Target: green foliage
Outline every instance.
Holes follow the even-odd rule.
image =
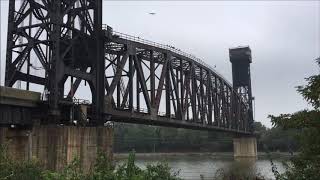
[[[303,96],[305,100],[311,104],[315,109],[319,109],[320,105],[320,75],[316,75],[306,78],[307,84],[308,85],[302,86],[298,86],[297,89],[298,87],[297,91]],[[318,65],[320,66],[320,56],[317,60]]]
[[[267,128],[259,122],[254,122],[254,126],[255,132],[257,139],[257,143],[258,151],[262,152],[266,151],[266,148],[268,148],[268,151],[274,152],[278,151],[285,152],[296,152],[298,149],[298,143],[294,136],[296,136],[300,133],[298,130],[294,129],[285,129],[281,127],[276,126],[271,128]],[[268,147],[265,146],[268,145]]]
[[[101,151],[98,151],[98,153],[96,161],[94,165],[93,169],[87,179],[94,180],[110,180],[117,179],[116,176],[115,172],[114,174],[115,167],[111,161],[109,160],[107,155]]]
[[[119,179],[128,180],[138,180],[143,179],[143,172],[140,168],[135,165],[135,156],[134,152],[131,152],[129,155],[127,163],[120,166],[118,170],[118,172],[116,172],[117,176]]]
[[[320,118],[319,120],[320,115],[320,111],[318,110],[304,110],[291,114],[282,114],[278,116],[275,116],[269,115],[269,118],[271,118],[272,122],[275,127],[280,127],[286,129],[299,129],[317,127],[315,128],[320,128],[320,122],[319,124]]]
[[[315,108],[312,110],[305,110],[301,111],[291,114],[282,114],[278,116],[269,116],[271,119],[274,126],[286,129],[295,129],[299,131],[299,133],[297,137],[299,142],[299,149],[300,153],[295,157],[293,157],[290,163],[286,165],[286,172],[283,174],[276,174],[276,179],[301,180],[315,180],[319,179],[320,175],[320,113],[319,109],[320,105],[320,75],[317,75],[306,78],[307,82],[307,86],[298,86],[298,92]]]
[[[7,146],[6,144],[0,146],[0,179],[11,180],[22,180],[20,179],[29,180],[39,180],[41,179],[42,169],[37,162],[33,161],[29,161],[17,162],[15,161],[8,155]]]
[[[128,160],[127,163],[120,165],[116,170],[114,174],[115,174],[115,180],[177,180],[181,179],[177,177],[179,173],[175,172],[171,173],[171,168],[165,163],[158,163],[154,165],[148,164],[144,170],[139,168],[135,164],[135,156],[134,152],[130,152]]]
[[[108,158],[105,153],[99,152],[94,166],[88,173],[84,173],[81,167],[80,160],[76,158],[62,170],[58,172],[49,170],[46,170],[42,168],[41,164],[35,161],[16,161],[10,158],[10,157],[7,153],[7,149],[5,145],[0,145],[0,180],[69,180],[179,180],[178,176],[178,172],[173,172],[171,175],[171,168],[165,163],[158,163],[155,165],[147,165],[146,169],[141,169],[135,165],[135,156],[134,152],[130,153],[127,163],[120,165],[116,168],[113,164]]]
[[[78,158],[74,158],[71,163],[66,166],[61,173],[61,175],[59,179],[70,180],[81,180],[85,178],[85,174],[83,172],[81,168],[80,160]]]
[[[144,179],[153,180],[178,180],[177,175],[179,174],[178,172],[174,172],[172,176],[171,173],[171,168],[167,165],[169,164],[163,163],[158,163],[155,165],[147,165],[146,169],[143,174],[144,178]]]
[[[81,180],[86,179],[86,174],[82,171],[80,162],[78,158],[74,158],[71,163],[68,164],[62,171],[58,172],[51,171],[49,170],[45,170],[42,172],[42,176],[41,176],[43,180]]]
[[[226,169],[218,169],[215,174],[214,177],[215,180],[250,180],[254,179],[259,180],[265,179],[259,174],[254,173],[256,172],[255,167],[253,162],[256,161],[252,159],[251,161],[248,159],[243,159],[241,160],[236,162]]]

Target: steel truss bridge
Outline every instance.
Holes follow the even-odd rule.
[[[36,110],[32,110],[37,118],[41,118],[41,123],[66,124],[71,123],[76,119],[84,125],[91,126],[102,125],[108,121],[113,121],[198,129],[227,131],[239,134],[251,134],[253,130],[252,101],[250,73],[251,52],[249,47],[242,47],[229,50],[233,71],[233,86],[212,68],[201,60],[189,54],[170,46],[156,43],[113,31],[111,27],[102,24],[102,0],[9,0],[9,7],[6,66],[5,86],[12,87],[18,84],[29,91],[34,83],[44,89],[43,101]],[[84,82],[90,87],[92,98],[92,103],[75,103],[74,98]],[[75,108],[81,113],[75,119]],[[8,124],[6,120],[2,119],[1,124]],[[83,105],[87,107],[84,111]]]

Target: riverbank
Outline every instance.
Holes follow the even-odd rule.
[[[181,153],[177,152],[174,152],[170,153],[135,153],[135,156],[138,158],[148,158],[152,159],[164,158],[169,157],[167,158],[183,156],[186,157],[191,157],[204,156],[212,158],[233,158],[233,152],[217,152],[207,153],[189,152],[185,152]],[[272,158],[289,158],[297,154],[297,153],[292,154],[288,152],[271,152],[270,154]],[[122,160],[120,159],[125,159],[128,157],[129,153],[114,153],[114,157],[117,161],[117,159]],[[258,158],[262,158],[263,159],[268,158],[268,154],[264,152],[258,152]]]

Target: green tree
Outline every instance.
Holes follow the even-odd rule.
[[[277,179],[304,180],[318,180],[320,176],[320,113],[319,109],[320,105],[320,75],[315,75],[310,77],[306,78],[307,84],[304,86],[298,86],[297,91],[303,96],[305,100],[313,106],[313,109],[309,110],[304,110],[291,114],[282,114],[278,116],[274,116],[270,115],[271,120],[275,127],[279,127],[285,129],[296,129],[301,132],[297,136],[299,143],[299,150],[300,152],[297,156],[292,158],[291,162],[286,167],[288,168],[284,174],[277,174],[276,177]],[[319,59],[317,62],[320,67]]]

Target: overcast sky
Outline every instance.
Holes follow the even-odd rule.
[[[231,67],[228,57],[228,48],[243,45],[249,45],[252,51],[253,61],[251,68],[253,93],[256,100],[255,120],[271,127],[270,120],[266,118],[268,114],[289,113],[309,107],[296,91],[295,86],[304,84],[304,77],[320,72],[313,60],[320,56],[320,1],[285,1],[275,2],[251,1],[247,2],[229,1],[225,2],[211,1],[196,2],[190,1],[151,1],[104,1],[104,17],[103,22],[113,27],[114,30],[133,35],[165,44],[170,44],[180,49],[193,54],[212,66],[216,66],[217,71],[232,82]],[[3,84],[6,38],[8,1],[1,1],[1,83]],[[155,16],[148,13],[155,12]]]

